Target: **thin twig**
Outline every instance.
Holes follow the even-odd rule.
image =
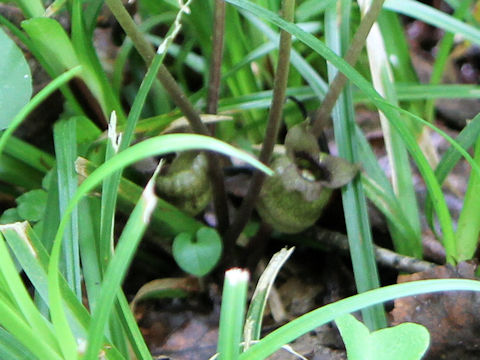
[[[267,126],[265,137],[260,154],[259,160],[268,166],[278,135],[282,116],[289,71],[291,43],[291,34],[282,30],[280,34],[280,40],[278,60],[274,83],[273,96]],[[256,171],[253,176],[247,194],[243,200],[242,204],[235,217],[231,225],[225,235],[225,245],[233,248],[238,237],[250,218],[252,212],[257,198],[260,192],[265,177],[263,173]],[[287,22],[292,22],[294,17],[295,0],[284,0],[282,9],[283,17]]]
[[[344,60],[351,66],[355,65],[362,50],[365,44],[367,37],[381,10],[385,0],[373,0],[372,4],[370,8],[363,18],[356,32],[355,33],[350,46],[345,56]],[[321,107],[317,110],[312,118],[313,123],[312,132],[317,139],[328,122],[329,117],[347,80],[346,76],[342,73],[338,72],[331,84],[327,93],[322,103]]]
[[[210,134],[207,128],[202,122],[198,113],[166,67],[162,65],[158,73],[158,78],[175,103],[180,109],[187,119],[193,131],[198,134],[209,136]],[[121,0],[106,0],[107,5],[125,32],[130,38],[135,47],[147,65],[150,65],[155,55],[155,53],[151,45],[140,31],[128,12],[123,5]],[[217,154],[207,152],[208,166],[209,175],[212,183],[214,203],[216,215],[219,222],[219,229],[223,229],[227,228],[228,224],[223,224],[225,221],[224,214],[228,213],[227,199],[222,171]]]
[[[375,255],[377,263],[387,267],[393,268],[401,272],[413,273],[425,271],[433,267],[437,266],[437,264],[411,257],[400,254],[388,249],[375,245],[374,246]],[[308,239],[313,239],[309,244],[317,247],[321,246],[322,248],[329,247],[345,253],[349,253],[349,245],[347,235],[316,226],[306,232],[302,238],[303,240]],[[299,237],[288,236],[284,236],[285,239],[294,239]]]

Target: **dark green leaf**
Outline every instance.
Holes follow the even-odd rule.
[[[44,190],[40,189],[36,189],[28,192],[24,194],[17,198],[18,209],[18,213],[22,219],[30,221],[38,221],[43,217],[46,207],[47,198],[47,194]]]

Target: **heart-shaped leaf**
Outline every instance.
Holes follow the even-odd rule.
[[[413,323],[403,323],[396,326],[375,331],[370,333],[367,327],[350,314],[335,319],[346,347],[349,360],[419,360],[424,354],[429,346],[430,336],[428,331],[424,326]]]
[[[25,104],[28,103],[32,93],[32,83],[30,69],[21,51],[12,40],[8,37],[4,31],[0,27],[0,118],[0,129],[4,129],[8,127],[10,123]]]
[[[220,237],[214,229],[207,227],[202,227],[197,232],[194,239],[194,236],[188,233],[181,233],[175,237],[172,248],[174,258],[179,266],[185,271],[196,276],[203,276],[213,269],[220,258],[222,250],[222,242]]]

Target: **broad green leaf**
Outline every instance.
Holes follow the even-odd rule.
[[[41,189],[37,189],[28,192],[22,195],[16,199],[18,205],[17,210],[20,217],[25,220],[32,221],[39,221],[43,216],[46,208],[47,198],[47,194],[45,190]]]
[[[0,118],[0,129],[7,128],[15,116],[28,102],[32,93],[32,82],[30,69],[21,51],[12,40],[8,37],[4,31],[0,27]]]
[[[21,221],[22,219],[18,213],[18,212],[17,208],[11,208],[6,210],[2,213],[2,214],[0,218],[0,224],[8,224]]]
[[[196,276],[203,276],[213,269],[220,258],[222,249],[222,242],[219,235],[213,228],[203,227],[196,234],[194,239],[192,235],[185,233],[180,233],[174,240],[172,249],[174,258],[179,266],[185,271]]]
[[[59,22],[53,19],[41,17],[43,18],[35,18],[22,22],[22,26],[25,31],[33,41],[37,49],[48,62],[50,66],[54,69],[56,73],[60,73],[79,65],[79,62],[76,55],[69,37]]]
[[[375,331],[370,333],[366,326],[351,315],[347,314],[335,320],[343,339],[347,352],[348,360],[419,360],[426,351],[429,345],[430,336],[428,330],[422,325],[411,323],[404,323],[396,326]]]

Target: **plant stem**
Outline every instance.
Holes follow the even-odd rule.
[[[209,136],[210,134],[207,128],[202,122],[198,113],[166,67],[162,65],[158,73],[158,78],[175,103],[180,109],[188,120],[193,131],[198,134]],[[105,0],[108,6],[123,29],[130,38],[135,47],[148,66],[152,61],[155,53],[151,45],[140,31],[128,12],[123,5],[121,0]],[[222,171],[219,160],[219,156],[207,151],[208,167],[209,174],[212,184],[214,203],[220,234],[228,227],[228,220],[225,216],[228,212],[227,199]]]
[[[209,114],[217,114],[221,79],[221,66],[223,58],[225,19],[225,4],[224,0],[215,0],[214,20],[212,44],[212,56],[209,77],[207,101],[206,112]],[[223,176],[221,182],[223,189],[215,194],[215,186],[214,189],[214,199],[221,199],[215,208],[221,210],[221,213],[217,210],[218,228],[220,233],[225,234],[230,222],[229,211],[227,203],[226,193],[224,187]],[[230,248],[226,246],[224,251],[228,254]],[[213,134],[215,127],[213,124],[211,128]]]
[[[282,115],[288,78],[290,60],[291,38],[291,34],[283,30],[280,32],[280,40],[278,60],[274,83],[273,96],[264,140],[259,157],[260,161],[268,165],[277,139]],[[225,236],[225,242],[226,246],[234,246],[236,240],[247,223],[253,210],[257,198],[260,192],[265,176],[260,172],[255,172],[253,176],[247,193],[237,214]],[[284,0],[282,10],[283,18],[289,22],[293,22],[295,4],[295,0]]]
[[[209,78],[206,113],[210,114],[217,114],[221,79],[221,67],[223,55],[225,22],[225,4],[224,0],[215,0],[214,25],[213,29],[212,50],[212,55],[210,67]]]
[[[349,65],[354,66],[366,42],[367,37],[381,10],[385,0],[373,0],[372,4],[370,8],[363,18],[353,38],[350,46],[346,54],[344,59]],[[317,139],[327,123],[332,110],[347,81],[346,76],[339,71],[330,86],[320,108],[315,113],[312,120],[313,122],[312,132]]]

